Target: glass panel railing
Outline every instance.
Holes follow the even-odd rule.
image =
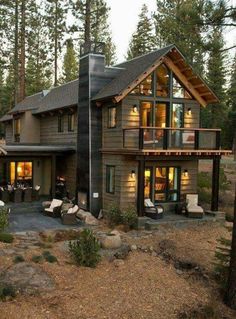
[[[201,151],[201,149],[214,150],[216,149],[216,131],[203,131],[199,130],[199,138],[198,147]]]
[[[136,129],[132,129],[124,130],[124,148],[137,149],[139,149],[139,133],[140,129],[138,128]]]
[[[195,131],[174,129],[168,131],[168,148],[173,149],[194,149],[195,145]]]
[[[164,141],[164,130],[162,129],[150,129],[145,128],[144,130],[143,128],[143,149],[163,149]]]

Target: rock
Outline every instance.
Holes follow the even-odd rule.
[[[44,271],[38,267],[29,263],[24,262],[15,264],[0,274],[0,283],[11,285],[18,291],[28,294],[32,294],[44,292],[52,290],[55,288],[55,283],[53,279]]]
[[[99,222],[95,217],[91,215],[92,216],[86,216],[85,221],[85,222],[87,225],[96,226],[100,223]]]
[[[126,244],[125,244],[121,246],[114,255],[116,257],[114,258],[121,259],[126,259],[128,255],[131,250],[130,246]]]
[[[131,245],[131,251],[136,251],[138,249],[137,245]]]
[[[104,234],[100,239],[101,244],[102,248],[107,249],[115,249],[120,248],[122,243],[121,238],[119,234],[114,234],[110,233],[108,234]]]
[[[120,267],[120,266],[124,265],[124,261],[121,259],[115,259],[113,262],[116,267]]]
[[[176,269],[176,273],[179,275],[182,275],[183,273],[184,272],[179,269]]]
[[[154,251],[152,251],[151,256],[153,257],[157,257],[157,253]]]
[[[93,215],[89,212],[85,211],[81,209],[77,212],[76,216],[77,214],[77,217],[83,221],[85,221],[86,217],[91,216]]]
[[[110,233],[110,234],[115,235],[116,235],[120,236],[120,232],[117,230],[112,230]]]

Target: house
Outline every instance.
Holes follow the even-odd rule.
[[[166,210],[170,210],[189,193],[197,193],[198,160],[203,159],[212,159],[213,166],[212,210],[217,211],[218,204],[220,157],[231,153],[220,148],[220,129],[200,129],[200,109],[219,100],[200,76],[196,74],[177,47],[173,44],[169,46],[112,67],[106,67],[102,47],[83,53],[80,59],[79,79],[49,90],[27,97],[0,120],[5,124],[6,136],[6,145],[2,146],[1,166],[0,171],[2,182],[25,181],[32,185],[41,184],[41,194],[55,194],[57,178],[65,180],[70,194],[75,195],[81,207],[88,209],[97,215],[101,208],[108,209],[112,203],[123,209],[131,205],[136,207],[140,216],[144,215],[144,198],[150,198],[155,204],[162,203]]]

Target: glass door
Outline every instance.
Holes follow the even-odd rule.
[[[183,104],[173,103],[172,107],[171,122],[171,126],[173,129],[171,130],[170,139],[170,146],[173,148],[182,148],[182,131],[177,129],[185,127],[184,126],[184,108]]]

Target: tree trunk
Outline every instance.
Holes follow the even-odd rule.
[[[91,0],[86,0],[85,17],[84,40],[85,41],[84,46],[85,52],[89,52],[91,49]]]
[[[17,104],[18,94],[18,0],[15,0],[15,27],[14,34],[15,32],[14,39],[15,42],[14,47],[14,103]]]
[[[234,212],[234,219],[232,236],[231,255],[229,271],[229,274],[227,288],[225,296],[225,303],[231,308],[236,310],[236,186],[235,188],[235,193]]]
[[[18,102],[21,102],[25,97],[25,0],[22,0],[21,5],[21,19],[20,40],[21,38],[20,45],[20,59],[19,63],[20,67],[19,74],[19,87]]]
[[[55,3],[55,22],[54,39],[54,86],[57,86],[58,78],[57,68],[58,62],[58,0],[56,0]]]

